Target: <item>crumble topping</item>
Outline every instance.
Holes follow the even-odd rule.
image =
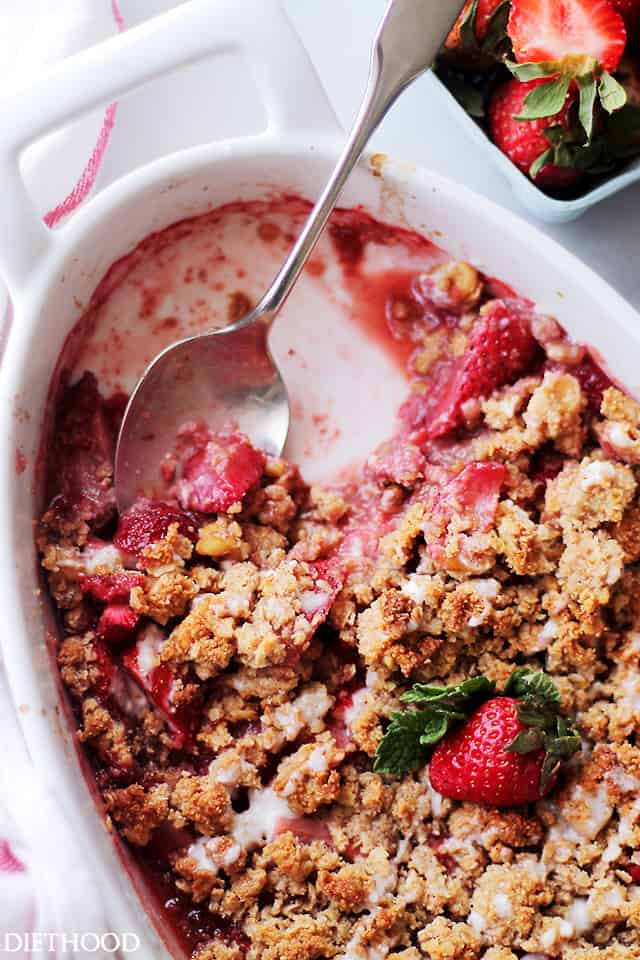
[[[469,264],[448,262],[417,278],[414,293],[438,323],[417,322],[404,332],[415,348],[410,362],[413,392],[397,437],[370,456],[356,482],[333,489],[306,485],[295,466],[260,455],[260,478],[248,477],[241,496],[229,487],[225,509],[203,511],[202,504],[146,501],[116,521],[101,419],[106,407],[89,375],[65,392],[58,411],[58,445],[68,462],[79,444],[82,470],[96,468],[74,522],[69,484],[56,493],[41,522],[37,544],[64,630],[57,655],[62,678],[77,709],[80,738],[91,754],[108,819],[145,862],[161,863],[186,911],[200,910],[200,934],[189,943],[194,960],[638,960],[640,949],[640,597],[639,404],[610,385],[595,395],[584,375],[587,353],[569,342],[552,318],[537,317],[520,300],[496,300],[491,284]],[[503,687],[514,668],[543,669],[551,676],[583,739],[583,749],[566,765],[552,793],[535,804],[503,809],[452,800],[433,789],[428,763],[400,777],[374,773],[372,759],[402,696],[415,683],[456,684],[480,673]],[[527,318],[537,342],[522,372],[463,403],[462,418],[445,437],[428,437],[430,395],[452,383],[440,373],[464,358],[480,323],[495,312],[496,303]],[[224,440],[238,449],[247,442],[235,433]],[[188,470],[204,469],[191,450]],[[216,446],[216,484],[224,456]],[[406,323],[399,305],[393,322]]]

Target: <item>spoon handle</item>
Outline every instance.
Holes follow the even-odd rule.
[[[368,83],[361,107],[347,143],[333,172],[295,244],[271,286],[254,311],[238,327],[253,322],[260,317],[265,323],[271,323],[277,310],[281,307],[311,254],[348,178],[372,135],[395,100],[416,78],[429,69],[461,6],[461,0],[390,0],[384,17],[374,40]]]

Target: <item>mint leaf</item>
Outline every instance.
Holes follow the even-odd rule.
[[[408,711],[394,713],[391,718],[391,722],[378,746],[373,766],[374,773],[403,774],[419,767],[424,762],[425,750],[420,738],[431,729],[432,715],[430,711]]]
[[[527,121],[554,116],[561,110],[564,105],[571,81],[571,77],[561,76],[555,80],[551,80],[547,83],[537,86],[528,93],[524,101],[522,111],[514,116],[514,120]]]
[[[448,730],[453,717],[445,713],[433,714],[432,719],[428,721],[420,738],[421,745],[426,746],[434,745],[444,737]]]
[[[516,78],[523,82],[548,76],[552,76],[560,72],[560,65],[558,61],[529,62],[521,63],[505,60],[505,65],[512,74]]]
[[[590,142],[593,130],[594,110],[597,89],[595,76],[591,73],[578,77],[579,93],[579,120]]]
[[[607,71],[603,71],[599,83],[598,92],[600,101],[604,109],[610,114],[622,108],[627,103],[627,95],[624,87]]]
[[[417,703],[442,704],[457,710],[464,702],[480,695],[488,697],[495,692],[495,684],[483,676],[476,676],[456,685],[442,686],[418,683],[413,685],[410,691],[404,694],[401,699],[406,702]]]

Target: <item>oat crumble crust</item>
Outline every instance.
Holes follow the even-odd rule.
[[[144,856],[162,837],[177,890],[220,920],[222,933],[193,944],[195,960],[422,960],[516,960],[530,954],[572,960],[638,960],[640,956],[640,562],[640,406],[611,385],[595,403],[575,372],[585,357],[549,318],[533,317],[532,328],[544,355],[534,371],[483,399],[451,445],[433,444],[429,461],[406,439],[400,463],[386,446],[371,457],[357,486],[338,491],[307,486],[293,465],[269,459],[260,484],[225,512],[197,518],[197,534],[192,540],[174,523],[134,561],[106,543],[97,548],[90,510],[69,520],[54,502],[42,519],[38,547],[65,630],[58,654],[61,676],[77,708],[80,738],[92,756],[107,815],[123,837]],[[494,809],[443,799],[430,785],[427,767],[401,778],[373,774],[372,756],[401,694],[416,680],[452,684],[480,671],[502,685],[516,664],[543,668],[552,676],[585,741],[549,798],[522,809]],[[424,331],[412,359],[415,392],[426,389],[437,357],[460,354],[492,295],[484,279],[465,263],[440,266],[435,282],[457,310],[458,324]],[[115,652],[105,688],[105,649],[96,632],[97,602],[82,590],[83,577],[125,572],[126,568],[140,574],[127,603],[139,617],[137,678]],[[479,526],[463,501],[444,512],[435,507],[437,492],[471,462],[504,465],[499,501],[488,525]],[[160,706],[144,696],[142,679],[161,667],[169,679],[171,710],[187,711],[193,727],[180,739]],[[112,477],[103,471],[99,480],[108,495]]]

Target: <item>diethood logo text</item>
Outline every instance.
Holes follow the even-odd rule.
[[[93,932],[35,932],[26,933],[8,932],[0,935],[0,946],[4,954],[21,953],[30,953],[35,951],[48,952],[55,954],[75,953],[88,954],[115,954],[120,952],[126,956],[139,950],[140,946],[140,938],[134,933],[122,933],[108,932],[100,934]]]

